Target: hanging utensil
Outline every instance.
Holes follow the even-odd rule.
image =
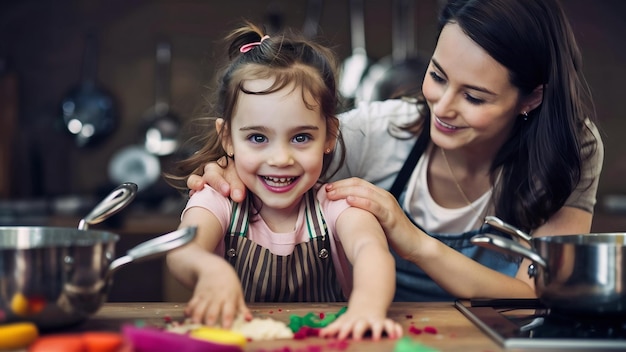
[[[371,66],[359,87],[357,95],[362,101],[379,101],[399,97],[405,94],[414,93],[420,89],[422,84],[424,75],[428,64],[426,60],[420,57],[417,52],[415,34],[415,17],[416,5],[414,0],[393,0],[392,5],[392,53]]]
[[[178,116],[171,111],[170,104],[171,47],[169,43],[165,42],[159,42],[156,48],[155,100],[155,105],[145,114],[143,127],[144,147],[148,152],[158,156],[164,156],[173,154],[176,150],[178,146],[178,137],[181,126]]]
[[[348,99],[355,99],[358,87],[371,62],[367,55],[364,23],[364,0],[350,0],[350,20],[351,38],[352,54],[343,61],[340,69],[339,84],[338,90],[342,96]]]
[[[317,36],[319,28],[319,24],[322,12],[323,2],[322,0],[309,0],[307,3],[307,9],[303,26],[303,35],[307,38],[314,38]]]
[[[158,156],[148,152],[144,146],[140,145],[129,145],[121,149],[114,154],[108,164],[108,172],[109,178],[112,183],[132,182],[138,185],[139,190],[143,193],[158,181],[161,174],[161,164]]]
[[[70,90],[63,99],[61,103],[61,115],[65,128],[74,136],[77,146],[81,147],[92,145],[113,133],[117,126],[118,113],[116,103],[112,95],[104,88],[97,84],[96,80],[97,70],[97,42],[95,34],[89,33],[86,40],[82,65],[81,82]]]

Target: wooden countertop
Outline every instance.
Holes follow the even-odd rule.
[[[500,347],[460,313],[450,302],[415,303],[394,303],[388,315],[404,326],[404,336],[408,336],[424,345],[441,351],[488,352],[503,351]],[[134,323],[140,320],[149,325],[164,325],[165,317],[169,317],[176,321],[182,321],[184,303],[154,303],[107,303],[91,318],[75,329],[79,331],[98,330],[119,331],[120,326],[125,323]],[[310,312],[337,312],[343,305],[339,303],[300,304],[296,303],[273,303],[271,304],[250,304],[249,306],[255,317],[264,318],[268,317],[288,323],[291,314],[302,316]],[[338,350],[331,339],[308,338],[303,340],[281,340],[254,342],[247,343],[246,351],[282,351],[287,346],[293,351],[304,350],[314,345],[322,350]],[[348,340],[347,347],[341,351],[374,351],[378,352],[393,351],[397,340],[385,339],[377,342]],[[427,326],[435,327],[437,334],[426,333],[416,334],[409,331],[410,326],[421,329]]]

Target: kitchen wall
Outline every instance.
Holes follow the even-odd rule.
[[[61,196],[71,194],[99,194],[112,186],[107,172],[110,160],[123,148],[141,142],[140,126],[145,113],[155,102],[155,44],[161,40],[167,40],[172,46],[171,85],[171,108],[185,122],[197,114],[212,84],[214,72],[224,58],[220,38],[244,18],[269,24],[303,28],[307,0],[248,0],[244,1],[200,0],[169,1],[127,0],[14,0],[0,2],[0,57],[4,63],[0,116],[2,127],[0,197],[4,200]],[[623,180],[626,173],[626,121],[623,117],[623,85],[626,78],[626,23],[623,19],[626,2],[621,0],[563,0],[564,6],[570,17],[584,55],[586,74],[594,96],[606,150],[605,164],[599,191],[600,202],[608,194],[626,194],[626,184]],[[87,33],[95,33],[98,39],[97,72],[98,83],[114,97],[119,111],[119,128],[96,146],[79,148],[64,129],[60,119],[60,101],[81,81],[81,66]],[[365,0],[367,52],[375,60],[391,53],[391,0]],[[350,41],[348,0],[324,1],[319,34],[333,45],[341,59],[350,55]],[[429,56],[435,44],[437,0],[417,0],[416,4],[417,28],[416,43],[419,51]],[[620,218],[610,226],[622,226]],[[597,212],[604,212],[600,204]],[[607,221],[616,221],[610,215]]]

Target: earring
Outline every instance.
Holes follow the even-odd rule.
[[[230,152],[232,153],[227,153],[227,157],[232,158],[233,158],[234,154],[235,153]]]
[[[523,111],[522,114],[524,117],[523,116],[524,121],[527,121],[528,117],[528,113],[527,111]]]
[[[331,148],[327,148],[325,151],[326,154],[329,154],[331,152]]]

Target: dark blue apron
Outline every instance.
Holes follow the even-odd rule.
[[[497,252],[473,245],[470,240],[474,235],[482,233],[500,233],[491,229],[489,225],[485,225],[481,228],[460,234],[446,234],[432,233],[427,231],[414,222],[410,215],[405,211],[407,217],[419,228],[432,237],[437,239],[452,248],[460,252],[466,256],[492,269],[512,277],[516,275],[522,258],[501,254]],[[409,301],[453,301],[456,297],[451,296],[429,277],[426,273],[413,263],[401,258],[392,250],[396,263],[396,290],[394,301],[404,302]],[[405,189],[411,174],[415,168],[419,159],[426,149],[430,138],[425,138],[425,129],[419,137],[398,175],[390,191],[402,205],[406,193]]]

